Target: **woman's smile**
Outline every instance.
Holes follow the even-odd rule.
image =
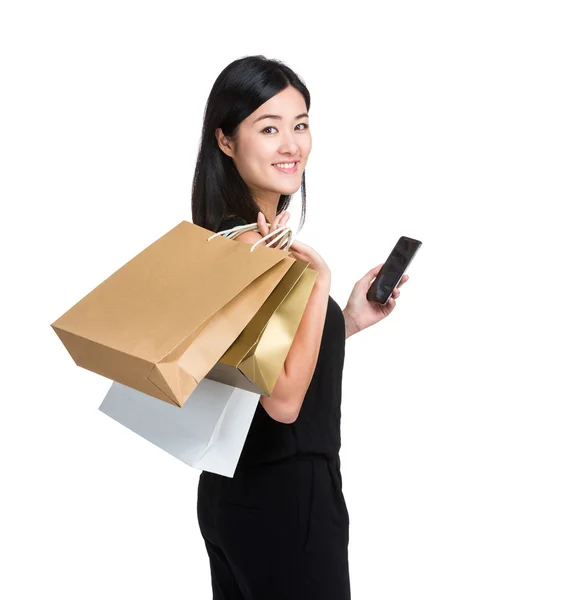
[[[277,163],[273,165],[278,171],[287,174],[291,174],[297,172],[298,168],[299,161],[291,161],[293,162]]]

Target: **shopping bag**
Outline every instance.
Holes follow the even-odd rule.
[[[246,327],[208,374],[207,378],[267,396],[270,396],[279,376],[301,320],[318,273],[308,267],[308,263],[296,261]],[[292,233],[288,228],[279,227],[267,244],[279,248],[289,249]],[[233,239],[243,232],[257,229],[258,225],[255,223],[236,227],[217,233]]]
[[[182,407],[175,406],[114,381],[100,406],[99,410],[135,433],[192,467],[233,478],[260,396],[258,394],[203,378]]]
[[[299,263],[293,265],[246,327],[221,358],[205,377],[267,396],[270,396],[278,379],[296,333],[318,273]]]
[[[182,406],[203,377],[208,373],[244,329],[296,261],[282,250],[262,244],[258,247],[226,238],[189,222],[183,221],[145,249],[93,290],[51,325],[77,365],[171,404]]]

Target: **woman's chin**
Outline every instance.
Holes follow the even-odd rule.
[[[274,190],[283,195],[291,195],[295,193],[300,189],[301,185],[301,181],[299,179],[299,181],[291,185],[287,185],[277,186]]]

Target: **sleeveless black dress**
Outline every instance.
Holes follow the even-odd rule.
[[[330,295],[317,363],[297,420],[290,424],[278,422],[268,415],[260,402],[257,407],[233,479],[205,471],[201,473],[198,490],[198,520],[210,560],[214,598],[259,600],[280,599],[348,600],[350,596],[348,559],[349,515],[342,490],[339,453],[341,445],[340,431],[342,378],[345,350],[345,321],[340,307]],[[217,232],[247,223],[240,216],[223,219]]]
[[[259,402],[238,464],[238,468],[281,460],[296,455],[323,455],[329,458],[337,458],[341,445],[340,425],[341,417],[341,394],[345,347],[345,323],[341,309],[334,299],[329,296],[325,323],[316,367],[297,420],[291,424],[280,423],[271,418]],[[239,217],[226,218],[220,225],[217,231],[223,231],[248,222]]]

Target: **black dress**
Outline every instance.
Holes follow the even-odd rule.
[[[214,600],[348,600],[350,596],[349,567],[348,562],[349,516],[343,494],[339,454],[340,446],[341,394],[345,347],[345,325],[341,308],[330,295],[317,364],[297,420],[291,424],[280,423],[269,416],[262,405],[258,404],[234,477],[230,478],[205,471],[199,477],[197,512],[200,530],[205,542],[210,562]],[[238,217],[224,219],[216,231],[221,231],[247,222]]]

